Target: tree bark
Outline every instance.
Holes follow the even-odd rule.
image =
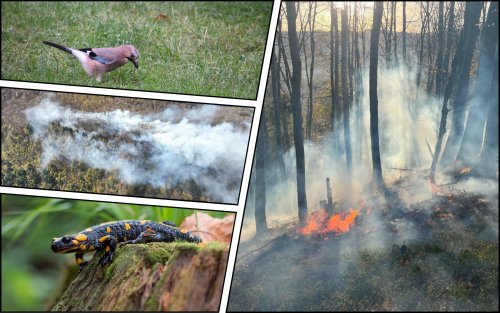
[[[499,92],[498,88],[499,83],[498,79],[499,71],[499,66],[498,45],[497,43],[495,61],[493,65],[493,73],[490,88],[490,96],[488,101],[489,105],[485,135],[484,144],[479,157],[479,160],[473,170],[473,173],[478,176],[498,179],[499,163],[499,114]]]
[[[262,110],[256,149],[256,173],[255,178],[256,182],[255,191],[255,216],[256,230],[257,234],[262,234],[266,232],[268,228],[267,224],[266,215],[266,161],[267,157],[266,156],[268,148],[267,145],[267,130],[265,114],[264,110]]]
[[[466,104],[468,100],[468,95],[470,75],[473,54],[479,32],[479,22],[481,11],[483,6],[483,2],[466,2],[466,8],[464,21],[463,36],[459,44],[459,49],[462,49],[463,56],[460,68],[457,78],[457,82],[454,93],[454,102],[452,114],[452,125],[441,160],[441,163],[446,166],[455,160],[458,153],[459,146],[463,136]],[[467,10],[468,6],[471,9]]]
[[[447,30],[446,43],[447,47],[444,55],[443,64],[442,85],[441,94],[438,94],[438,96],[442,96],[444,92],[445,83],[448,76],[450,60],[452,52],[453,43],[454,23],[454,15],[455,17],[454,10],[455,2],[451,0],[450,4],[448,21]]]
[[[305,161],[303,141],[302,116],[301,99],[301,62],[299,52],[299,45],[296,30],[296,22],[297,14],[295,8],[295,3],[291,2],[285,2],[287,11],[288,28],[289,36],[291,60],[292,60],[293,71],[291,79],[292,90],[293,124],[294,141],[296,156],[296,173],[297,185],[298,207],[298,214],[300,223],[305,224],[308,218],[307,201],[305,186]]]
[[[276,55],[274,48],[272,52],[271,65],[271,72],[272,88],[273,102],[274,116],[275,136],[276,154],[275,161],[278,167],[279,181],[285,181],[286,179],[285,167],[283,157],[283,149],[282,134],[281,129],[282,127],[281,122],[281,118],[282,114],[281,110],[282,102],[281,104],[280,79],[280,68],[279,59]]]
[[[307,115],[307,139],[312,141],[313,117],[313,81],[315,58],[315,41],[314,37],[316,16],[317,2],[314,2],[314,12],[311,17],[311,14],[313,3],[310,3],[309,12],[310,34],[310,43],[311,59],[309,79],[308,83],[309,87],[309,99]]]
[[[228,257],[228,247],[224,244],[211,244],[201,248],[191,243],[150,243],[129,245],[117,248],[114,261],[109,265],[103,268],[97,263],[102,253],[96,253],[87,266],[76,277],[65,290],[51,311],[141,311],[145,310],[158,311],[218,311],[219,309]]]
[[[472,163],[475,162],[481,150],[483,139],[483,132],[485,124],[490,94],[490,84],[494,69],[495,51],[498,40],[498,2],[491,2],[489,8],[486,20],[481,33],[480,42],[480,51],[479,58],[478,73],[475,79],[473,95],[468,115],[463,137],[457,159],[467,167],[471,167]]]
[[[466,2],[464,26],[461,32],[459,42],[453,59],[451,72],[446,85],[441,112],[441,117],[437,140],[430,171],[430,182],[433,186],[435,183],[435,173],[437,164],[441,150],[442,143],[446,129],[446,123],[449,110],[447,104],[453,90],[455,84],[455,80],[461,80],[456,78],[458,76],[468,74],[463,72],[464,62],[466,58],[466,48],[469,37],[469,28],[473,26],[474,20],[479,21],[479,14],[470,14],[472,13],[476,13],[479,5],[479,13],[482,3],[478,4],[475,2]]]
[[[350,136],[349,113],[350,109],[348,85],[347,60],[348,34],[348,28],[347,11],[344,9],[341,14],[341,35],[342,39],[341,56],[342,89],[343,101],[343,117],[344,135],[345,153],[347,172],[348,177],[350,177],[352,170],[352,158]]]
[[[380,35],[380,28],[383,10],[383,2],[376,2],[374,10],[372,30],[371,34],[370,57],[369,84],[370,104],[370,124],[371,144],[371,148],[373,172],[373,179],[378,188],[382,188],[384,184],[382,174],[379,140],[378,121],[378,101],[377,84],[378,62],[378,43]]]
[[[444,57],[444,35],[445,31],[444,26],[444,2],[439,2],[438,30],[438,49],[436,61],[436,68],[437,74],[436,72],[435,91],[436,95],[440,96],[442,93],[442,89],[444,78],[444,71],[443,67]]]
[[[407,65],[407,54],[406,50],[407,46],[407,42],[406,23],[407,25],[406,16],[406,1],[403,1],[403,5],[402,30],[402,46],[403,62],[406,67]]]

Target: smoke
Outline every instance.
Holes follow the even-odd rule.
[[[141,115],[119,109],[111,112],[87,112],[75,111],[49,99],[44,99],[38,106],[25,110],[26,118],[33,131],[33,136],[42,142],[41,166],[45,168],[52,159],[65,159],[71,161],[81,161],[92,167],[117,172],[120,178],[128,184],[147,184],[157,187],[173,186],[193,180],[197,185],[202,187],[209,196],[216,201],[236,203],[238,198],[249,135],[250,124],[246,122],[244,131],[229,123],[216,123],[215,119],[219,108],[210,104],[193,109],[167,108],[163,112],[149,115]]]

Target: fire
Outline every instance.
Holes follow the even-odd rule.
[[[459,174],[463,175],[468,174],[471,170],[471,168],[469,167],[465,167],[459,171]]]
[[[298,230],[298,232],[304,235],[309,235],[315,233],[321,234],[325,234],[331,232],[339,234],[347,232],[354,223],[356,218],[359,214],[360,210],[356,210],[351,208],[348,212],[343,212],[329,216],[329,215],[323,207],[319,211],[312,212],[306,225]]]

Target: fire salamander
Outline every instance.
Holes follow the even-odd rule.
[[[202,241],[199,237],[193,235],[189,232],[185,232],[178,228],[171,222],[157,222],[146,220],[124,220],[104,223],[88,228],[75,234],[53,239],[51,246],[52,251],[56,253],[75,253],[76,262],[80,267],[80,272],[88,262],[83,260],[83,254],[88,252],[105,250],[103,257],[99,261],[101,266],[111,263],[118,243],[125,244],[130,244],[152,242],[171,242],[179,240],[198,243]]]

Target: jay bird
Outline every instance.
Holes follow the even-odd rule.
[[[136,69],[138,68],[138,62],[139,54],[136,48],[132,45],[122,45],[117,47],[101,48],[91,48],[75,49],[69,48],[47,41],[43,41],[44,44],[51,46],[71,54],[77,58],[88,75],[93,76],[100,82],[104,73],[112,71],[120,67],[130,61],[133,63]]]

